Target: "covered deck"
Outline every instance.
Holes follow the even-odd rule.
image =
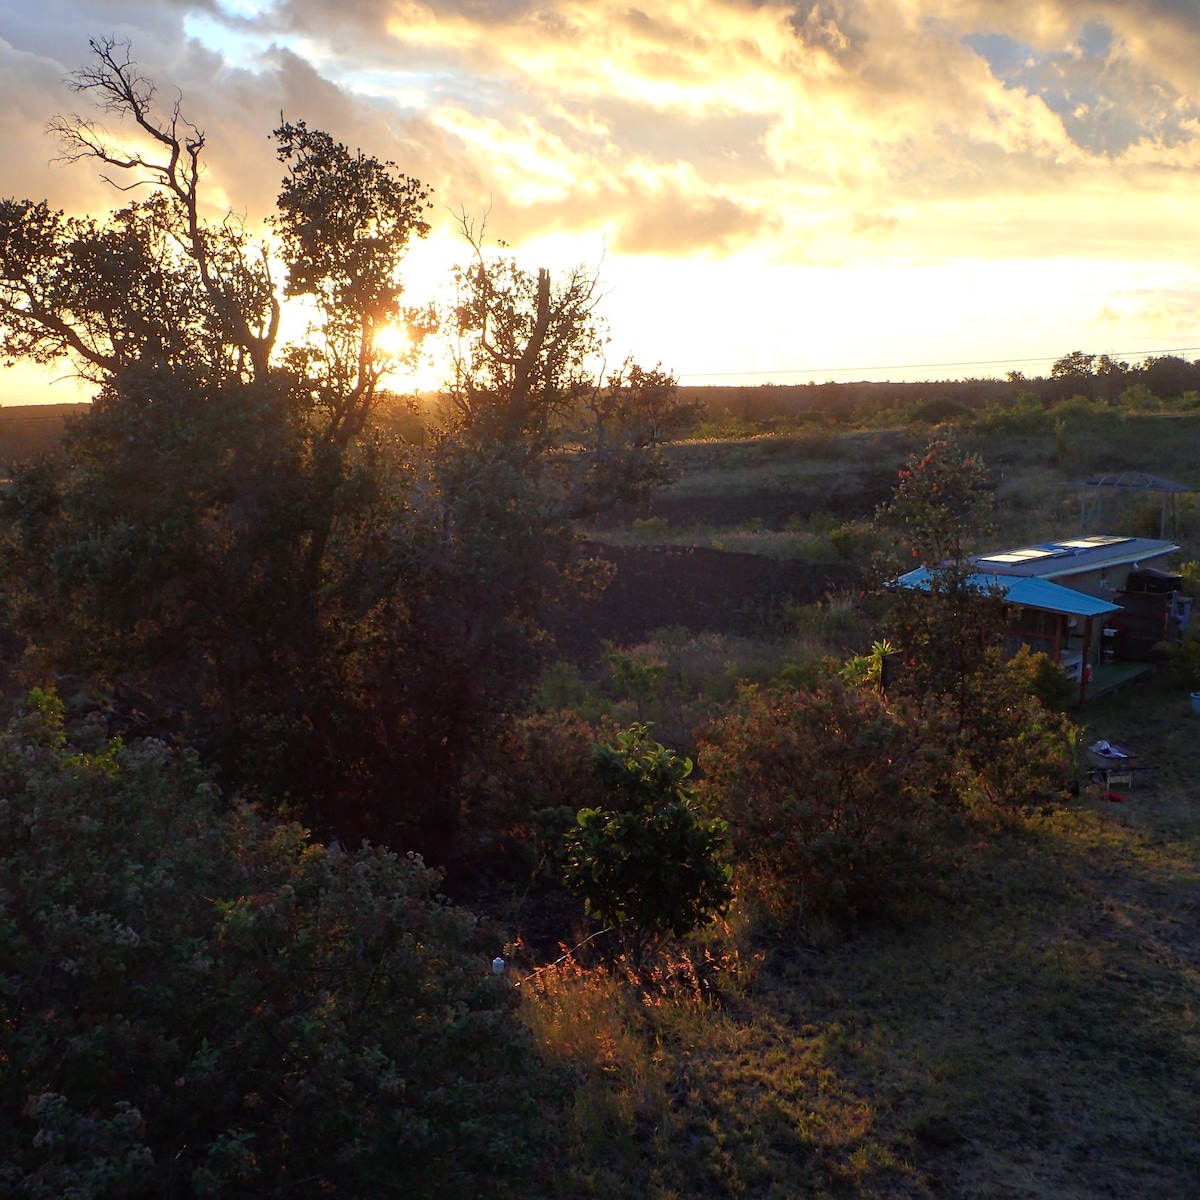
[[[1121,610],[1118,605],[1042,578],[977,571],[968,576],[968,584],[983,596],[995,596],[1006,602],[1009,621],[1003,637],[1011,655],[1024,645],[1036,652],[1043,652],[1062,665],[1069,679],[1078,685],[1077,704],[1082,704],[1151,670],[1149,664],[1105,662],[1101,647],[1101,631],[1106,617]],[[895,583],[906,588],[929,591],[932,572],[923,566],[898,578]],[[1101,685],[1100,668],[1107,672]]]
[[[1145,662],[1129,662],[1120,661],[1109,663],[1100,662],[1094,667],[1092,684],[1087,699],[1094,700],[1117,691],[1127,685],[1152,673],[1155,668],[1153,664]]]

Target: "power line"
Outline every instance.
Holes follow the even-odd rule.
[[[744,377],[769,377],[800,374],[811,375],[868,372],[923,370],[991,366],[1010,366],[1057,361],[1052,355],[1035,357],[912,363],[846,367],[800,367],[763,370],[681,372],[680,379]],[[1167,349],[1116,351],[1109,354],[1110,358],[1162,356],[1200,351],[1200,345]]]
[[[24,423],[54,421],[62,421],[75,414],[60,413],[56,414],[33,414],[26,416],[10,416],[6,415],[0,416],[0,424],[9,423]]]

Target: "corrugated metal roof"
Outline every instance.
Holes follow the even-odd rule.
[[[1075,616],[1090,617],[1120,611],[1120,606],[1039,578],[973,572],[967,577],[970,585],[983,593],[998,591],[1008,603]],[[928,568],[921,567],[900,577],[894,583],[907,588],[927,590],[931,573]]]

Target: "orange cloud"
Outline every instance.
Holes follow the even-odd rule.
[[[40,132],[49,116],[74,104],[62,78],[85,58],[88,33],[128,35],[143,66],[209,133],[209,177],[214,214],[227,205],[255,220],[270,211],[281,173],[267,137],[281,110],[396,164],[435,187],[436,223],[451,227],[453,210],[490,211],[490,227],[515,245],[549,236],[606,242],[612,255],[745,263],[745,269],[822,267],[1018,261],[1174,264],[1200,274],[1200,236],[1194,231],[1200,176],[1200,15],[1184,0],[756,0],[289,0],[41,0],[20,14],[0,12],[0,136],[5,147],[3,190],[95,212],[115,200],[87,169],[48,168],[55,147]],[[75,45],[64,42],[64,29],[79,29]]]

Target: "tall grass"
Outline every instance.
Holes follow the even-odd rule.
[[[570,1067],[578,1083],[550,1193],[559,1196],[887,1198],[1023,1196],[1035,1200],[1111,1195],[1140,1200],[1192,1195],[1199,1177],[1200,983],[1195,926],[1200,860],[1194,833],[1180,838],[1154,823],[1160,793],[1148,787],[1140,803],[1147,823],[1129,821],[1129,809],[1088,797],[1076,807],[980,825],[979,855],[947,890],[940,913],[907,926],[760,941],[754,963],[740,958],[716,997],[693,988],[658,994],[631,987],[618,973],[569,961],[522,984],[525,1016],[544,1054]]]
[[[544,1053],[570,1066],[579,1082],[551,1194],[558,1196],[905,1198],[1020,1196],[1032,1200],[1108,1195],[1140,1200],[1192,1196],[1200,1175],[1200,938],[1199,725],[1182,686],[1164,678],[1149,688],[1116,695],[1082,711],[1088,736],[1131,745],[1153,769],[1137,779],[1127,803],[1111,803],[1089,788],[1074,806],[1022,813],[975,812],[961,869],[922,919],[903,925],[775,931],[751,928],[740,909],[740,964],[717,989],[646,994],[610,970],[568,961],[528,985],[524,1012]],[[1037,436],[999,430],[963,434],[996,472],[998,529],[993,547],[1060,536],[1079,528],[1079,492],[1060,485],[1094,470],[1141,470],[1200,484],[1193,454],[1200,418],[1115,415],[1067,408]],[[662,630],[626,651],[663,664],[656,737],[681,744],[735,699],[741,682],[766,682],[866,648],[874,631],[855,596],[792,609],[780,637],[758,641]],[[754,440],[676,448],[697,469],[696,494],[755,487],[781,469],[828,480],[844,469],[892,473],[897,447],[857,448],[822,467],[792,459],[797,447]],[[828,540],[837,522],[799,519],[787,529],[642,529],[642,538],[718,539],[727,548],[802,557],[836,553]],[[1199,558],[1196,506],[1184,510],[1184,557]],[[618,720],[630,701],[607,695]]]

